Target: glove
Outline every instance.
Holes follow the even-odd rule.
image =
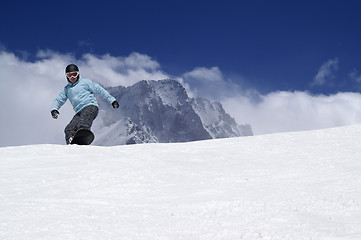
[[[119,103],[116,101],[115,100],[112,104],[113,108],[119,108]]]
[[[54,119],[57,119],[59,114],[58,110],[53,110],[52,109],[51,114]]]

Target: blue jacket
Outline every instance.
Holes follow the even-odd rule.
[[[90,105],[94,105],[98,107],[97,101],[94,95],[94,93],[98,94],[110,103],[113,103],[116,99],[107,92],[103,87],[96,83],[88,79],[82,78],[80,77],[78,81],[74,83],[69,82],[59,94],[53,103],[51,107],[51,111],[54,110],[59,110],[68,99],[71,103],[75,112],[77,113],[81,111],[85,107]]]

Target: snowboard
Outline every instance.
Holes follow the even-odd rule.
[[[90,130],[86,129],[81,129],[76,132],[74,137],[70,144],[85,145],[90,145],[93,141],[95,137],[93,133]]]

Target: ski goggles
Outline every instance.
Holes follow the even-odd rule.
[[[66,73],[66,76],[69,78],[77,78],[79,74],[79,72],[77,71],[73,72],[70,72]]]

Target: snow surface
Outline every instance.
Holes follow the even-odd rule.
[[[85,146],[36,145],[0,148],[0,240],[53,239],[59,240],[140,239],[255,239],[335,240],[339,239],[352,240],[361,239],[361,125],[322,130],[203,141],[186,143],[127,145],[112,147]]]

